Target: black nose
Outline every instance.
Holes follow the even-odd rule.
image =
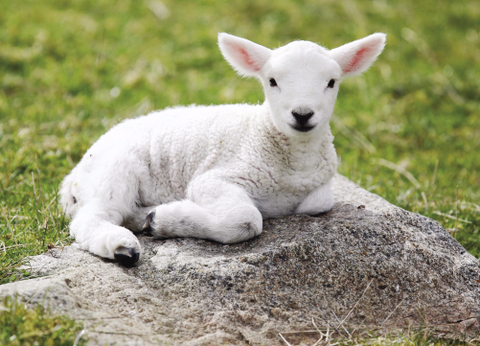
[[[292,114],[296,120],[299,125],[302,126],[306,125],[308,121],[314,114],[314,113],[311,109],[305,108],[298,108],[294,110],[293,109]]]

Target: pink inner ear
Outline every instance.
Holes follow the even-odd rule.
[[[243,59],[244,62],[251,68],[255,71],[257,72],[261,69],[259,68],[258,68],[253,60],[246,50],[242,48],[238,48],[238,52],[242,55]]]
[[[370,52],[370,48],[368,46],[357,51],[354,56],[350,62],[346,67],[344,70],[344,73],[348,73],[356,70],[359,69],[359,66],[363,59],[366,54],[366,53]]]

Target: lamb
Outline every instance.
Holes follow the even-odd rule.
[[[218,38],[220,50],[225,58],[240,75],[257,78],[263,86],[266,102],[258,105],[238,104],[230,105],[174,107],[122,122],[103,135],[86,153],[80,162],[64,180],[60,189],[61,202],[66,213],[71,218],[70,231],[81,248],[101,257],[112,259],[127,267],[133,266],[140,258],[141,247],[134,233],[143,232],[158,239],[177,237],[195,237],[227,244],[242,242],[262,233],[262,219],[297,214],[313,215],[329,211],[335,205],[330,182],[336,171],[337,161],[329,121],[332,115],[340,82],[344,77],[357,75],[368,69],[383,49],[387,35],[377,33],[330,50],[309,41],[295,41],[273,51],[246,39],[220,32]]]

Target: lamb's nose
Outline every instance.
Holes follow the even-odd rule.
[[[314,113],[311,109],[307,108],[297,108],[292,111],[292,114],[296,120],[298,124],[302,126],[306,124],[310,118],[314,115]]]

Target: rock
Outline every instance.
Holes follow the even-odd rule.
[[[332,211],[317,217],[295,216],[265,221],[263,235],[241,244],[226,245],[195,239],[175,239],[156,241],[146,237],[140,237],[144,252],[137,266],[128,269],[80,250],[74,245],[31,258],[29,267],[32,273],[42,277],[0,286],[0,296],[17,294],[25,301],[47,305],[55,312],[65,314],[84,323],[92,344],[155,345],[161,343],[189,345],[256,345],[283,345],[280,334],[292,343],[314,343],[319,336],[312,321],[320,328],[330,328],[346,335],[345,329],[386,330],[414,325],[426,325],[440,333],[477,333],[480,329],[480,262],[471,255],[435,221],[401,209],[362,189],[343,177],[336,175],[335,190],[337,202]]]

